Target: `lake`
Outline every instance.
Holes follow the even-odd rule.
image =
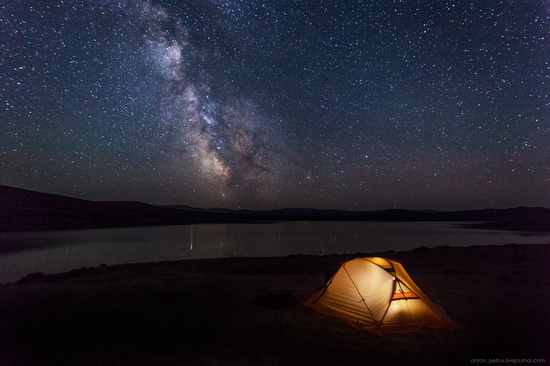
[[[0,244],[21,249],[0,256],[0,284],[15,281],[28,274],[37,272],[50,273],[62,272],[83,267],[96,267],[102,264],[108,265],[172,260],[235,257],[285,256],[294,254],[313,255],[352,253],[365,253],[391,250],[402,251],[419,247],[488,245],[543,243],[549,242],[550,234],[527,235],[515,232],[459,228],[457,222],[318,222],[305,221],[252,224],[210,224],[112,229],[24,233],[0,233]]]

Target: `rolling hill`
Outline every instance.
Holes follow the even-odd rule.
[[[306,208],[288,208],[264,211],[248,210],[233,210],[222,208],[206,209],[180,205],[158,206],[132,201],[92,201],[0,185],[0,232],[56,230],[104,228],[115,227],[128,227],[208,223],[223,223],[301,220],[324,221],[454,221],[467,222],[466,227],[550,232],[550,209],[538,207],[521,207],[506,209],[493,209],[458,211],[449,212],[402,210],[397,209],[373,211],[359,211],[325,210]]]

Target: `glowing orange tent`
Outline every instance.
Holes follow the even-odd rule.
[[[400,263],[395,261],[379,257],[368,258],[359,258],[343,263],[325,287],[313,295],[305,304],[320,313],[336,317],[358,328],[380,335],[391,333],[404,333],[417,330],[424,327],[454,329],[458,325],[452,321],[441,307],[433,303],[429,299],[414,282]]]

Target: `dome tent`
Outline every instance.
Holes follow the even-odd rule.
[[[380,335],[391,333],[404,333],[414,331],[424,327],[454,329],[458,327],[448,316],[443,309],[431,301],[414,282],[399,262],[379,257],[357,258],[342,264],[339,269],[322,289],[313,295],[304,305],[308,306],[320,313],[336,317],[358,328]]]

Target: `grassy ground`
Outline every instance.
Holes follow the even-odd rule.
[[[359,331],[338,320],[319,314],[300,304],[324,284],[325,271],[338,269],[339,263],[354,256],[295,256],[284,258],[246,258],[169,262],[84,269],[58,275],[33,275],[15,284],[0,285],[0,365],[279,365],[452,364],[461,365],[472,364],[470,359],[543,358],[550,361],[550,245],[509,245],[460,248],[443,247],[382,254],[387,257],[401,260],[411,276],[433,301],[441,304],[452,318],[464,326],[461,331],[424,330],[403,335],[378,336]]]

